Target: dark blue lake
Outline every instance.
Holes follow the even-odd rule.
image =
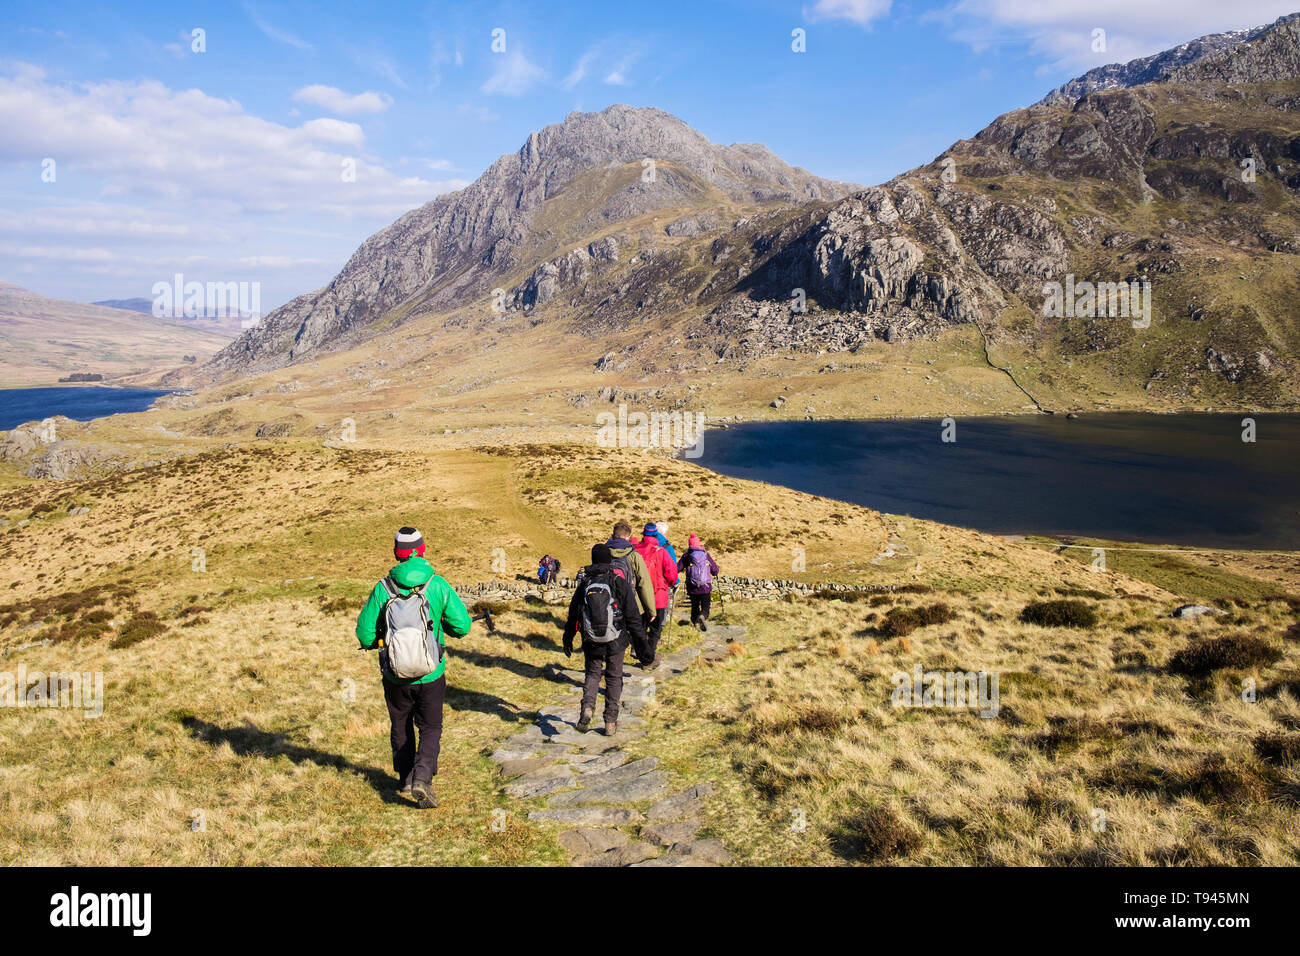
[[[53,387],[0,389],[0,430],[8,430],[22,423],[58,415],[82,421],[119,413],[143,411],[148,408],[157,397],[169,392],[148,389],[78,386],[74,387]]]
[[[1165,415],[1116,413],[1066,420],[1062,415],[956,419],[955,442],[943,442],[939,420],[849,421],[806,421],[740,424],[706,433],[700,465],[725,475],[768,482],[877,509],[997,533],[1072,534],[1127,541],[1260,549],[1300,549],[1300,415],[1189,414]],[[1242,442],[1244,417],[1256,422],[1256,442]]]

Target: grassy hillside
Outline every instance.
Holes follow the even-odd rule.
[[[196,364],[207,360],[239,332],[237,323],[202,320],[162,320],[135,312],[43,297],[11,284],[0,283],[0,387],[53,385],[73,373],[98,373],[121,384],[147,384],[150,375],[185,366],[184,356],[192,356]]]
[[[1186,571],[1140,564],[1098,575],[1070,553],[879,513],[765,485],[708,476],[687,462],[572,444],[525,444],[503,449],[391,450],[280,443],[210,453],[79,483],[12,481],[0,495],[0,568],[9,584],[0,606],[2,669],[102,671],[104,715],[90,720],[71,710],[0,709],[6,757],[0,776],[0,861],[9,864],[123,863],[494,864],[564,862],[553,826],[532,823],[498,792],[503,780],[487,755],[564,689],[558,676],[560,607],[519,601],[497,615],[498,630],[453,642],[438,810],[422,813],[400,804],[389,786],[387,729],[374,658],[356,650],[352,622],[371,583],[388,568],[392,529],[408,521],[424,530],[435,566],[455,584],[514,578],[550,550],[574,570],[616,517],[669,519],[676,539],[698,530],[730,574],[906,586],[908,590],[854,601],[814,599],[726,604],[725,619],[750,626],[744,646],[718,664],[696,664],[649,710],[649,733],[628,748],[659,757],[677,778],[717,783],[705,827],[746,863],[914,862],[918,863],[1297,862],[1295,741],[1300,722],[1296,600],[1284,598],[1300,577],[1300,560],[1275,556]],[[922,667],[997,670],[1002,708],[995,720],[947,710],[894,710],[889,701],[891,673]],[[1046,627],[1018,620],[1026,603],[1048,599],[1081,600],[1097,617],[1087,628]],[[1169,668],[1174,653],[1202,638],[1228,638],[1239,655],[1217,670],[1183,674]],[[1218,598],[1227,613],[1178,622],[1168,616],[1178,602]],[[945,607],[910,633],[903,608]],[[907,554],[871,563],[889,538],[903,541]],[[1256,678],[1258,702],[1241,702],[1240,680]],[[511,814],[504,833],[488,825],[496,807]],[[807,572],[791,569],[793,546],[806,548]],[[492,573],[493,548],[505,549],[508,572]],[[1094,808],[1108,814],[1103,834],[1089,828]],[[670,648],[694,632],[670,627]],[[789,828],[797,809],[808,823],[801,833]]]

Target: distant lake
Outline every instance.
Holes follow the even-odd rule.
[[[942,442],[940,420],[750,422],[707,432],[699,465],[728,476],[758,480],[877,509],[995,533],[1068,534],[1153,543],[1263,549],[1300,549],[1300,415],[1190,414],[1164,415],[1113,413],[1068,420],[1059,415],[956,419],[956,442]],[[1241,441],[1245,416],[1256,421],[1256,443]]]
[[[72,387],[55,387],[0,389],[0,430],[8,430],[22,423],[58,415],[82,421],[119,413],[144,411],[160,396],[169,393],[165,390],[87,386]]]

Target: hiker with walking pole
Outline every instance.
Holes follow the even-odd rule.
[[[668,612],[671,587],[677,583],[679,576],[677,565],[669,558],[667,550],[661,546],[655,534],[657,526],[648,522],[643,529],[643,536],[634,549],[641,557],[647,569],[654,594],[653,614],[647,628],[649,649],[653,660],[657,655],[657,649]]]
[[[647,523],[646,527],[654,527],[653,536],[668,555],[669,560],[675,565],[679,563],[678,555],[667,537],[668,523],[662,520],[658,520],[652,523]],[[680,579],[670,583],[669,600],[665,613],[665,622],[672,622],[676,596],[680,582]]]
[[[471,618],[460,597],[424,558],[425,543],[419,531],[407,525],[396,531],[393,554],[398,563],[376,584],[358,618],[355,634],[363,649],[378,649],[384,694],[391,725],[390,740],[400,795],[413,799],[422,810],[437,807],[432,781],[437,772],[446,684],[445,634],[462,637],[471,630]]]

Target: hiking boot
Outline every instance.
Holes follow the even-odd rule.
[[[413,783],[411,775],[408,775],[400,781],[399,788],[397,792],[400,797],[412,798],[412,791]]]
[[[412,787],[411,794],[420,809],[432,809],[438,807],[438,802],[432,788],[432,784],[415,783]]]
[[[657,654],[653,660],[643,665],[642,666],[644,671],[652,671],[658,668],[662,661],[662,657]]]
[[[617,721],[612,721],[606,720],[604,727],[604,736],[611,737],[617,734],[618,727]]]
[[[593,717],[593,712],[584,709],[581,714],[576,726],[577,731],[584,733],[588,731]]]
[[[707,632],[708,628],[706,619],[701,618],[698,623],[698,627],[701,633]]]

